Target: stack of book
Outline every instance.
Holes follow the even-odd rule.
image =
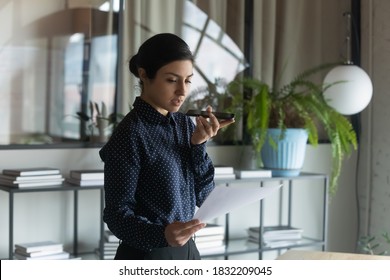
[[[107,230],[106,230],[104,235],[103,252],[103,258],[101,259],[109,260],[113,260],[115,256],[117,249],[119,245],[119,240],[111,231]],[[95,251],[99,259],[100,259],[100,251],[98,247]]]
[[[231,166],[215,165],[214,168],[215,173],[214,174],[214,179],[217,180],[235,179],[236,177],[235,172],[233,167]]]
[[[100,170],[96,170],[92,169],[94,170],[71,170],[67,179],[66,177],[66,181],[72,184],[79,186],[100,186],[104,185],[104,171],[99,169]]]
[[[201,255],[205,255],[212,254],[221,253],[225,251],[224,236],[225,238],[225,230],[224,226],[219,225],[215,224],[207,224],[206,227],[198,231],[195,235],[195,242],[198,249]]]
[[[60,170],[55,168],[40,167],[38,168],[31,168],[9,169],[4,169],[0,175],[0,184],[2,185],[21,188],[28,187],[54,186],[62,185],[64,179],[60,172]]]
[[[272,172],[271,170],[261,169],[248,169],[244,170],[235,170],[235,175],[236,173],[237,178],[241,179],[248,178],[267,178],[272,177]]]
[[[280,225],[278,226],[268,226],[264,227],[263,236],[262,234],[263,242],[264,246],[268,247],[273,248],[284,246],[295,245],[300,243],[302,239],[302,235],[303,229],[289,226],[285,225]],[[249,234],[248,240],[252,242],[259,243],[260,231],[260,227],[252,227],[248,229],[248,236]]]
[[[36,242],[15,244],[14,257],[19,260],[61,260],[70,258],[70,253],[63,250],[63,244],[50,241],[43,241],[41,242]]]

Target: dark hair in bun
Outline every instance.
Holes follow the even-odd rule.
[[[129,62],[129,71],[139,78],[138,69],[141,68],[145,69],[146,74],[149,79],[153,79],[159,69],[165,65],[178,60],[187,60],[194,61],[194,57],[186,42],[176,35],[169,33],[160,33],[146,40],[140,47],[137,54],[132,57]]]

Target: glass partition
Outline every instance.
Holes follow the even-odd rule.
[[[194,91],[190,100],[194,101],[202,99],[197,93],[204,88],[208,90],[214,88],[218,81],[233,79],[235,75],[247,66],[241,49],[243,29],[235,31],[236,43],[228,31],[236,21],[223,19],[228,13],[228,9],[233,10],[237,20],[244,21],[243,10],[237,11],[226,4],[230,1],[219,1],[219,6],[212,5],[207,1],[165,0],[99,0],[95,1],[83,0],[2,0],[0,4],[0,92],[0,149],[15,148],[85,147],[102,145],[109,137],[120,113],[125,114],[130,108],[137,93],[137,81],[131,77],[127,67],[128,59],[135,53],[142,42],[149,37],[160,32],[171,32],[183,37],[189,44],[196,56],[195,77],[192,87]]]
[[[78,1],[46,0],[31,1],[14,0],[2,1],[0,8],[1,27],[0,38],[0,60],[2,64],[0,71],[0,145],[32,145],[89,142],[102,142],[109,133],[109,127],[99,134],[98,123],[99,117],[114,111],[116,87],[118,24],[118,10],[114,9],[114,1]]]

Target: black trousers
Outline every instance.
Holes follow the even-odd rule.
[[[191,238],[184,246],[178,247],[167,247],[152,249],[149,253],[132,247],[122,242],[118,248],[115,256],[115,260],[200,260],[200,255],[194,241]]]

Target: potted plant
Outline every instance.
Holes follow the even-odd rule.
[[[118,113],[114,113],[108,114],[107,111],[107,107],[105,103],[101,102],[100,108],[98,102],[89,101],[90,116],[83,112],[78,112],[76,113],[79,119],[86,122],[88,124],[88,128],[90,132],[90,140],[97,138],[97,142],[106,142],[110,134],[110,128],[114,129],[119,122],[124,116]],[[97,127],[98,135],[93,134]]]
[[[357,138],[351,122],[345,117],[329,106],[324,98],[323,93],[330,85],[318,84],[312,81],[313,75],[330,68],[336,64],[328,64],[312,68],[298,75],[288,83],[278,88],[273,88],[259,79],[245,77],[234,80],[227,86],[227,94],[231,99],[231,105],[227,109],[236,113],[237,119],[243,118],[246,132],[250,137],[258,162],[258,167],[264,167],[265,148],[271,147],[277,154],[281,148],[277,142],[285,139],[289,129],[303,129],[307,135],[307,141],[315,147],[318,143],[319,136],[318,128],[322,127],[330,142],[332,150],[332,170],[330,178],[329,190],[331,195],[335,193],[344,157],[350,154],[352,150],[357,148]],[[276,137],[271,135],[269,131],[277,129]],[[283,158],[280,154],[275,157]],[[304,140],[304,147],[308,142]]]

